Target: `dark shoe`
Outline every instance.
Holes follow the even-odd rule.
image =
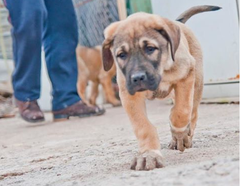
[[[101,115],[105,113],[105,109],[102,109],[97,106],[89,106],[84,103],[85,102],[80,101],[64,109],[57,111],[53,111],[54,122],[55,121],[59,121],[68,119],[73,116],[82,118],[84,117],[97,116]]]
[[[21,116],[25,121],[33,123],[40,122],[46,120],[44,119],[44,115],[43,113],[40,109],[39,105],[38,105],[37,101],[29,101],[25,102],[17,100],[16,99],[16,103],[18,107],[19,111],[19,112]]]

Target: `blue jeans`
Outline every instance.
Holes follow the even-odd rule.
[[[76,87],[77,77],[77,65],[75,51],[78,41],[77,23],[74,8],[71,0],[4,0],[10,16],[9,19],[12,25],[13,51],[15,66],[12,81],[13,81],[14,95],[19,101],[28,101],[37,100],[40,96],[40,82],[41,60],[41,49],[43,44],[48,72],[52,85],[53,90],[52,93],[52,108],[54,111],[63,109],[79,101],[80,97],[78,96]]]

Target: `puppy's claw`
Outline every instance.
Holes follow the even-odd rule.
[[[177,148],[177,143],[176,139],[172,139],[170,143],[169,144],[169,149],[176,150]]]
[[[141,170],[152,170],[156,168],[160,168],[164,167],[163,163],[163,159],[161,154],[160,151],[154,150],[150,151],[148,151],[144,153],[139,155],[133,159],[131,166],[131,169],[134,170],[140,171]]]
[[[192,142],[191,137],[187,136],[186,136],[183,141],[184,142],[184,146],[187,148],[191,148],[192,146]]]
[[[172,134],[172,139],[169,145],[169,148],[173,150],[179,150],[183,152],[185,149],[186,148],[191,148],[192,146],[192,137],[189,136],[189,127],[187,127],[185,131],[181,132],[177,132],[173,130],[171,130]]]
[[[184,143],[183,144],[183,139],[177,139],[177,149],[181,151],[182,152],[185,150]]]
[[[146,165],[145,166],[146,170],[153,170],[153,169],[158,167],[156,166],[157,164],[156,158],[151,156],[147,156],[146,159]]]
[[[137,159],[137,164],[135,168],[137,171],[141,170],[145,170],[144,169],[146,163],[146,161],[145,157],[141,156],[138,158]]]
[[[163,168],[164,166],[163,162],[163,158],[161,157],[157,157],[156,160],[156,168]]]
[[[133,160],[132,160],[130,169],[133,170],[135,170],[135,168],[137,164],[137,158],[135,156]]]

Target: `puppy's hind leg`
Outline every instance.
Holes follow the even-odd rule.
[[[201,51],[197,49],[199,48],[194,49],[194,56],[196,60],[195,75],[194,93],[193,103],[193,107],[192,111],[190,128],[189,135],[191,140],[192,142],[192,140],[196,126],[197,121],[198,117],[198,108],[201,101],[203,89],[203,65],[202,67],[203,62],[202,55],[199,51]],[[192,144],[191,145],[192,147]]]
[[[198,108],[201,101],[203,88],[203,79],[204,78],[200,77],[195,84],[194,93],[193,107],[192,112],[190,128],[190,132],[189,135],[191,139],[192,140],[196,126],[197,121],[198,117]]]
[[[86,65],[85,64],[85,63],[81,57],[79,53],[79,47],[77,47],[76,52],[78,68],[78,73],[77,90],[79,95],[82,101],[87,104],[90,105],[86,97],[86,88],[88,83],[89,77],[90,72],[89,71]]]
[[[121,104],[121,103],[115,96],[115,95],[112,84],[112,80],[110,76],[106,76],[102,78],[100,79],[102,80],[100,80],[104,90],[107,102],[111,103],[114,106],[120,106]]]
[[[79,78],[78,82],[77,83],[77,90],[80,97],[82,101],[88,105],[90,105],[90,104],[87,99],[86,96],[86,88],[88,83],[88,79],[86,78]]]
[[[89,101],[91,105],[96,105],[96,101],[98,94],[98,90],[99,82],[95,81],[97,82],[92,82],[91,87],[91,92]]]

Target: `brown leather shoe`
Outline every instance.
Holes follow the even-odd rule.
[[[85,102],[80,101],[64,109],[57,111],[53,111],[53,115],[54,121],[59,121],[68,119],[73,116],[82,118],[84,117],[97,116],[101,115],[105,113],[105,109],[102,109],[97,106],[89,106],[84,103]]]
[[[16,103],[18,107],[19,111],[19,112],[21,116],[25,121],[33,123],[40,122],[44,121],[44,115],[42,111],[41,111],[39,106],[36,100],[34,101],[29,101],[25,102],[17,100],[16,99]]]

